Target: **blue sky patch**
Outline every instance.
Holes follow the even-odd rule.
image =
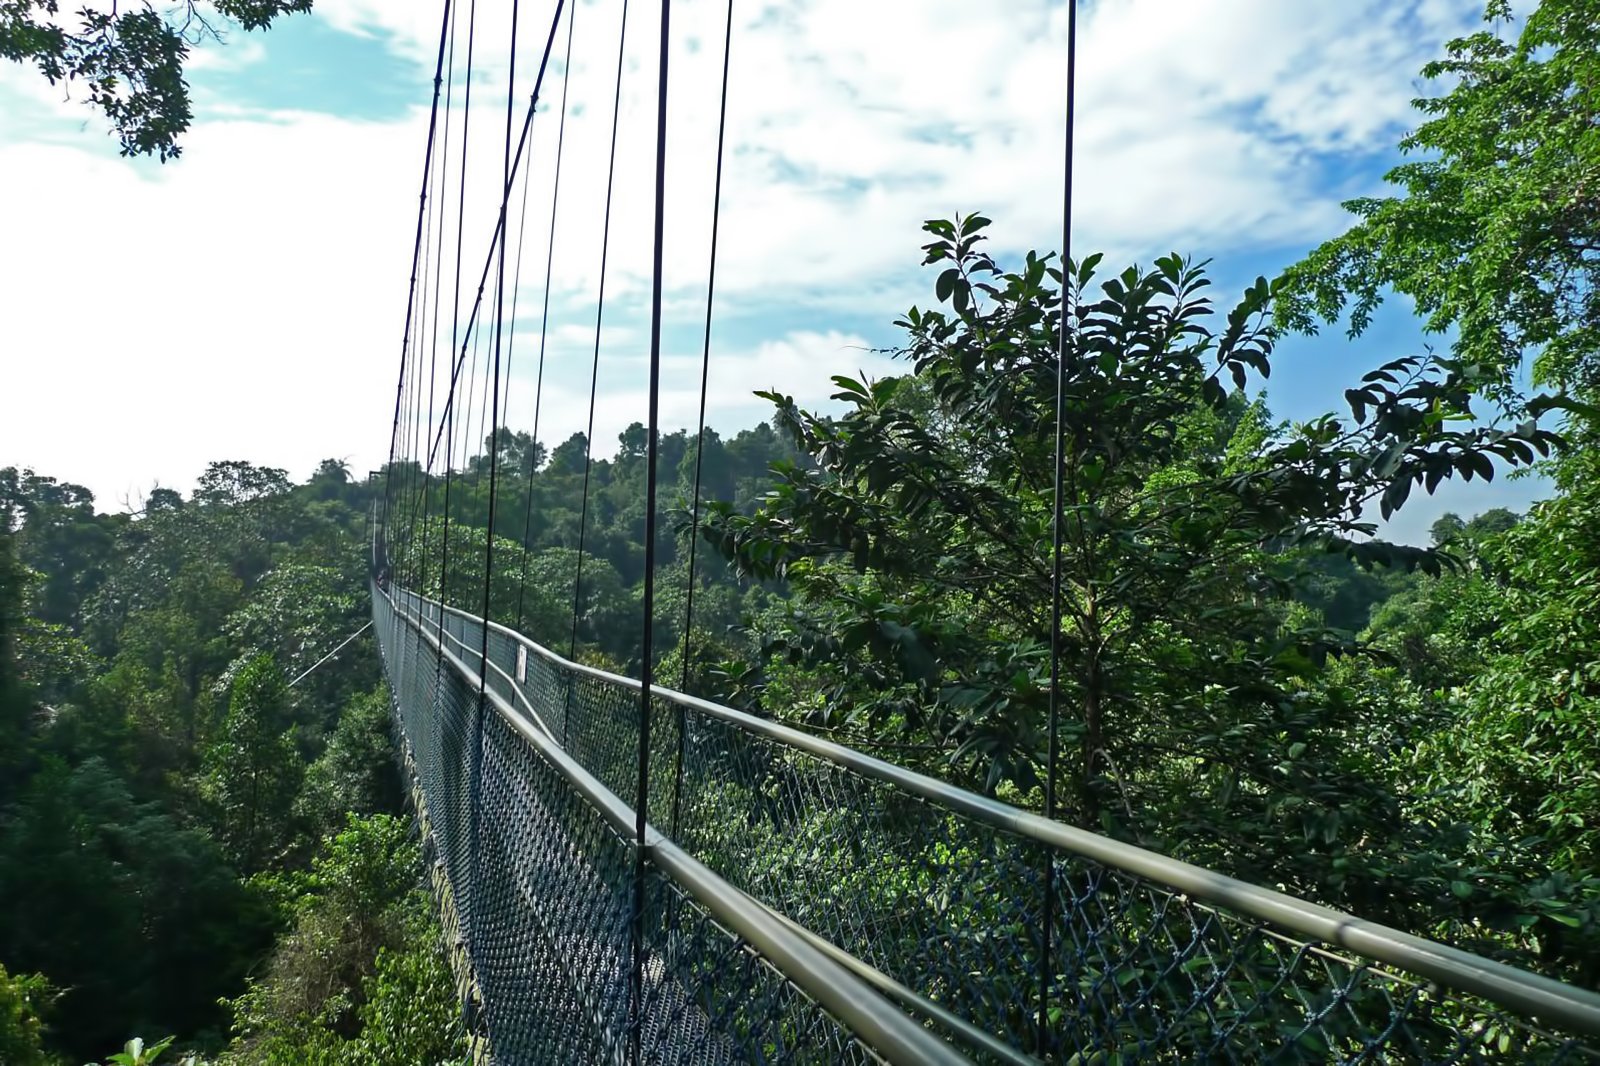
[[[314,15],[285,17],[265,33],[248,35],[239,30],[229,34],[227,45],[208,44],[202,47],[227,49],[258,42],[265,47],[265,55],[243,64],[228,64],[192,72],[191,84],[198,102],[259,110],[320,112],[354,120],[387,121],[402,118],[411,107],[427,105],[428,86],[415,65],[402,57],[384,31],[374,31],[371,36],[340,31]],[[197,106],[197,119],[206,117]]]

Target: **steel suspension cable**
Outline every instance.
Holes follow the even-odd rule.
[[[412,317],[417,285],[417,268],[421,250],[423,219],[434,152],[433,147],[437,123],[441,81],[451,10],[451,0],[445,0],[442,17],[433,93],[418,210],[417,236],[414,245],[406,321],[404,326],[400,370],[400,380],[397,384],[396,404],[388,467],[385,473],[385,521],[391,500],[391,489],[395,452],[398,441],[400,410],[400,394],[405,384],[406,361],[412,330]]]
[[[431,431],[433,404],[436,392],[436,371],[438,359],[439,311],[442,295],[442,280],[446,270],[444,238],[447,216],[441,207],[437,264],[434,291],[434,327],[430,346],[429,401],[429,427]],[[456,46],[458,14],[451,18],[449,58],[446,93],[447,105],[443,171],[441,178],[441,197],[449,192],[449,140],[454,97],[454,63]],[[447,593],[449,471],[447,467],[441,509],[444,514],[440,544],[438,595],[442,603]],[[435,643],[438,649],[434,658],[433,692],[442,691],[446,667],[443,649],[444,613],[441,609]],[[456,222],[457,238],[456,279],[453,289],[452,331],[459,316],[460,233],[464,222],[459,207]],[[429,565],[425,523],[423,543],[416,549],[418,575],[417,588],[424,588]],[[465,186],[465,138],[468,127],[464,115],[463,128],[462,170],[457,179]],[[424,636],[420,626],[416,632],[417,655],[425,655]],[[432,495],[431,485],[425,481],[424,524]],[[426,470],[431,474],[433,460],[430,455]],[[470,99],[470,65],[469,61],[467,84]],[[441,412],[441,427],[445,419]]]
[[[512,180],[503,183],[496,227],[489,244],[489,248],[466,329],[459,355],[454,356],[454,364],[439,427],[430,449],[428,465],[431,469],[441,439],[446,441],[446,481],[443,507],[442,538],[444,542],[441,560],[441,590],[448,580],[448,552],[449,510],[452,480],[455,401],[459,384],[459,374],[465,360],[467,343],[473,335],[487,282],[489,270],[493,264],[505,230],[508,203],[514,187],[514,178],[522,161],[565,0],[558,0],[549,30],[537,76],[510,169]],[[455,324],[458,320],[460,304],[459,293],[461,246],[461,235],[458,227],[456,316],[452,328],[452,353],[457,339]],[[465,166],[467,123],[463,122],[463,189],[465,184]],[[464,193],[458,215],[464,216]],[[471,36],[469,31],[469,66],[471,53]],[[442,638],[443,622],[441,617],[440,634]]]
[[[655,202],[647,441],[642,645],[637,794],[635,808],[635,870],[633,916],[633,961],[630,1034],[634,1060],[638,1062],[643,1020],[644,921],[646,864],[645,834],[647,826],[652,707],[653,637],[658,478],[659,408],[661,377],[662,304],[670,25],[670,0],[661,0],[655,175]]]
[[[511,384],[514,372],[514,350],[518,296],[520,289],[521,264],[526,225],[526,215],[529,189],[533,169],[531,165],[523,170],[523,188],[519,212],[519,221],[510,313],[510,324],[507,331],[505,376],[506,386],[502,402],[496,417],[496,423],[509,434],[509,408],[512,389]],[[490,445],[498,451],[499,440],[493,438]],[[491,492],[494,488],[493,469],[491,471]],[[490,536],[495,534],[491,525]],[[493,436],[498,438],[499,428]]]
[[[596,402],[607,267],[621,89],[623,75],[628,7],[628,0],[623,0],[619,33],[618,55],[605,203],[597,302],[594,351],[592,367],[587,429],[585,436],[585,459],[580,516],[579,537],[575,571],[572,627],[568,653],[569,658],[575,658],[579,618],[581,614],[581,585],[585,547],[593,450],[593,433]]]
[[[418,317],[417,342],[413,346],[413,357],[411,363],[412,382],[408,392],[410,430],[405,455],[407,466],[405,473],[407,484],[405,504],[409,519],[406,537],[408,545],[414,538],[418,493],[421,489],[415,467],[417,454],[420,448],[422,404],[421,383],[424,342],[430,323],[427,291],[433,268],[432,260],[435,198],[430,196],[427,211],[426,233],[421,283],[422,299]]]
[[[522,193],[517,216],[518,220],[517,246],[511,292],[510,322],[507,328],[505,372],[507,385],[498,417],[499,422],[503,427],[508,425],[511,391],[510,384],[514,369],[514,347],[517,323],[517,310],[520,293],[520,281],[527,217],[527,209],[533,168],[531,164],[522,170]]]
[[[447,29],[448,47],[445,72],[442,145],[440,149],[433,200],[437,208],[438,228],[430,254],[432,278],[430,325],[426,335],[428,346],[428,402],[426,419],[427,433],[432,429],[442,284],[445,267],[444,237],[448,218],[444,200],[449,188],[450,148],[454,106],[454,71],[459,3],[450,10]],[[420,446],[411,458],[420,470],[421,490],[413,498],[407,533],[407,581],[413,587],[421,589],[428,569],[428,535],[427,520],[431,491],[431,473],[420,462]],[[425,274],[422,294],[425,308],[429,300]]]
[[[505,373],[507,385],[497,419],[501,426],[509,428],[509,408],[511,393],[510,385],[514,372],[514,349],[522,256],[526,226],[526,215],[529,189],[533,167],[523,168],[523,187],[519,211],[519,222],[517,238],[517,247],[511,293],[510,321],[507,328]]]
[[[490,625],[497,470],[499,449],[495,444],[498,433],[503,329],[506,244],[501,240],[496,293],[496,315],[493,348],[493,395],[491,399],[490,467],[487,525],[485,540],[479,681],[474,719],[472,755],[469,770],[469,858],[474,870],[473,883],[480,884],[482,800],[482,768],[485,725],[484,720],[489,708],[486,700]],[[512,1],[503,162],[504,183],[511,183],[511,171],[519,2]],[[481,910],[474,901],[469,929],[474,947],[484,942],[478,934]],[[502,197],[500,225],[504,228],[507,200]]]
[[[1069,329],[1076,313],[1071,237],[1072,226],[1077,24],[1077,0],[1066,0],[1068,9],[1063,204],[1063,249],[1061,259],[1061,299],[1056,376],[1055,444],[1052,531],[1052,576],[1050,662],[1045,818],[1055,818],[1059,780],[1060,669],[1062,652],[1064,505],[1066,369],[1070,351]],[[1044,863],[1040,963],[1037,1017],[1037,1053],[1043,1058],[1049,1046],[1048,1009],[1054,968],[1052,946],[1054,914],[1055,857],[1047,851]]]
[[[429,322],[428,288],[433,268],[432,257],[435,210],[441,168],[435,168],[429,180],[430,189],[425,189],[426,203],[422,253],[422,270],[412,297],[416,305],[414,328],[410,338],[410,354],[405,371],[408,376],[405,391],[405,423],[402,428],[401,442],[391,466],[398,460],[403,464],[399,497],[386,506],[386,511],[392,511],[387,524],[397,529],[400,524],[396,519],[402,511],[407,518],[402,538],[408,545],[413,538],[416,496],[418,487],[414,461],[420,438],[422,365]],[[393,567],[385,563],[385,569],[392,573]]]
[[[435,265],[433,300],[434,325],[430,337],[427,425],[427,433],[432,434],[437,387],[439,327],[438,321],[442,295],[442,281],[445,271],[445,216],[441,207],[439,229],[434,257]],[[422,542],[413,549],[416,561],[413,570],[412,587],[425,593],[428,547],[427,534],[432,498],[432,458],[422,464],[420,446],[415,459],[421,468],[423,483],[420,505],[421,511]],[[451,121],[449,102],[453,101],[454,21],[452,17],[450,53],[447,78],[443,162],[440,173],[439,197],[443,196],[448,186],[449,148]]]
[[[438,276],[443,274],[443,241],[445,237],[445,216],[440,200],[445,194],[450,166],[450,111],[454,96],[454,41],[451,37],[450,64],[445,80],[445,136],[434,178],[434,189],[427,205],[427,235],[422,257],[422,296],[419,314],[418,343],[414,344],[414,398],[410,448],[406,470],[411,486],[406,523],[406,554],[414,560],[423,559],[427,546],[418,547],[418,515],[425,503],[429,481],[421,463],[423,432],[432,432],[434,375],[434,363],[438,356]],[[422,362],[427,351],[429,390],[426,424],[422,418]],[[438,206],[438,241],[434,240],[434,206]],[[432,280],[432,299],[429,299],[429,280]]]
[[[461,302],[460,289],[465,223],[465,204],[468,172],[467,157],[470,140],[471,97],[475,36],[475,14],[476,0],[470,0],[467,38],[467,57],[463,111],[460,183],[457,211],[457,232],[452,323],[452,353],[457,339]],[[445,482],[441,515],[440,601],[450,601],[450,508],[453,483],[454,404],[456,381],[452,379],[449,397],[441,417],[441,427],[449,425],[444,468]],[[441,669],[445,618],[441,610],[438,627],[441,649]]]
[[[504,309],[506,243],[501,240],[496,295],[497,310],[493,346],[493,393],[490,410],[492,419],[489,436],[489,458],[490,472],[482,602],[482,633],[481,662],[487,665],[490,627],[494,532],[499,448],[495,445],[498,432]],[[519,2],[512,0],[509,65],[503,159],[504,184],[511,184],[512,144]],[[475,747],[477,758],[481,759],[484,689],[489,671],[486,666],[480,671],[479,702],[479,725]],[[502,197],[500,225],[504,231],[508,200]],[[476,842],[476,821],[472,838]]]
[[[689,692],[697,560],[708,385],[724,156],[733,16],[733,0],[728,0],[726,17],[713,197],[713,202],[696,444],[696,450],[691,501],[691,515],[687,567],[687,587],[684,613],[680,691]],[[677,711],[678,718],[676,763],[671,815],[672,835],[677,833],[682,786],[685,733],[685,713],[680,704]]]
[[[490,272],[496,260],[497,249],[504,234],[506,213],[504,209],[514,190],[514,179],[521,164],[539,99],[561,14],[565,8],[564,0],[558,0],[545,46],[534,88],[524,119],[511,169],[512,181],[508,181],[502,189],[501,207],[479,279],[471,313],[468,320],[460,353],[455,357],[444,411],[441,415],[441,429],[434,437],[429,454],[430,465],[436,454],[443,435],[443,421],[453,410],[459,375],[466,358],[466,344],[476,328]]]
[[[477,372],[483,331],[479,329],[471,334],[471,342],[472,354],[465,392],[466,400],[464,407],[464,426],[462,435],[463,475],[467,473],[477,446],[477,441],[472,432],[473,416],[472,400],[477,394]],[[480,418],[484,412],[487,402],[487,390],[488,376],[486,372],[484,382],[485,386],[484,401],[479,407]],[[491,302],[491,314],[498,316],[498,305]]]
[[[531,543],[531,518],[534,477],[538,462],[539,435],[542,406],[542,393],[549,320],[549,303],[562,165],[564,153],[564,135],[567,116],[568,91],[572,73],[572,47],[576,18],[580,5],[575,4],[569,16],[568,33],[563,64],[563,82],[547,247],[547,259],[542,298],[541,322],[533,424],[531,437],[534,453],[530,460],[526,479],[522,547],[523,553],[518,595],[516,630],[521,631],[524,618],[524,608]]]

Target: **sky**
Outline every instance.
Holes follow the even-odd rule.
[[[345,459],[359,477],[388,457],[403,342],[413,381],[447,375],[452,323],[467,319],[502,197],[508,88],[519,130],[547,38],[554,43],[531,130],[508,223],[505,421],[554,444],[584,428],[600,318],[596,454],[610,454],[620,429],[646,416],[659,8],[636,1],[628,8],[603,312],[596,313],[622,0],[576,0],[553,36],[554,0],[519,3],[513,81],[509,0],[460,5],[451,33],[452,73],[435,143],[423,275],[442,279],[443,301],[405,326],[442,5],[401,0],[317,0],[314,12],[197,47],[188,70],[197,114],[176,162],[121,159],[101,115],[29,68],[0,64],[0,461],[89,486],[104,509],[135,507],[155,484],[189,491],[209,460],[244,459],[306,477],[322,458]],[[978,209],[993,219],[991,251],[1004,260],[1061,248],[1066,5],[1060,0],[978,5],[962,0],[735,0],[707,421],[727,435],[771,413],[752,391],[771,388],[825,408],[833,374],[895,374],[896,317],[932,300],[932,275],[919,268],[922,221]],[[1085,0],[1080,7],[1073,252],[1103,251],[1119,267],[1173,251],[1211,260],[1220,300],[1289,264],[1350,224],[1342,200],[1380,193],[1417,95],[1434,91],[1415,72],[1482,17],[1482,0]],[[662,419],[668,429],[695,424],[705,307],[726,0],[675,0],[671,11]],[[1447,340],[1423,337],[1405,304],[1392,302],[1358,341],[1336,328],[1281,344],[1266,396],[1277,417],[1302,420],[1342,406],[1342,391],[1375,365]],[[1414,496],[1384,535],[1419,543],[1442,510],[1524,509],[1546,486],[1503,477]],[[466,103],[467,10],[474,10],[472,104]],[[480,389],[493,333],[484,329],[470,383]],[[451,311],[459,241],[462,302]],[[551,237],[558,136],[562,169]]]

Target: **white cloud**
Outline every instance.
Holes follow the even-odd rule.
[[[811,409],[837,407],[828,398],[839,389],[830,381],[833,375],[880,377],[906,372],[907,367],[873,351],[861,336],[833,331],[820,332],[799,330],[762,342],[750,349],[714,353],[707,395],[707,424],[727,434],[771,417],[771,404],[752,395],[756,390],[780,392]],[[623,357],[604,362],[602,371],[615,384],[606,390],[595,409],[595,456],[607,456],[615,450],[618,434],[630,424],[647,420],[647,369],[644,359]],[[680,352],[664,354],[660,414],[664,432],[695,428],[698,417],[701,354]],[[546,383],[540,414],[540,438],[553,445],[586,428],[588,415],[587,366],[581,382]],[[510,414],[510,425],[527,430],[533,423],[533,393],[531,369],[517,407]]]
[[[262,62],[267,56],[266,45],[259,36],[248,36],[241,30],[227,31],[224,42],[204,41],[203,46],[192,49],[186,62],[186,70],[191,73],[202,71],[236,71]]]
[[[32,72],[0,70],[0,94],[25,82],[30,117],[0,106],[0,174],[7,176],[0,225],[9,253],[0,263],[0,458],[89,483],[107,501],[154,478],[186,488],[205,460],[239,456],[307,472],[324,455],[349,455],[364,470],[386,454],[426,115],[385,123],[221,108],[189,133],[182,161],[157,170],[107,159],[99,117],[49,94]],[[1059,246],[1065,10],[1059,0],[1013,0],[1000,9],[951,0],[737,4],[717,307],[767,338],[717,353],[712,382],[727,418],[760,417],[748,390],[768,384],[803,395],[864,360],[835,329],[845,315],[890,321],[924,286],[914,267],[922,219],[980,207],[993,216],[1000,248]],[[1276,0],[1102,0],[1085,5],[1081,26],[1076,248],[1104,247],[1117,259],[1173,249],[1219,255],[1305,245],[1343,226],[1324,160],[1382,152],[1407,122],[1416,69],[1479,14],[1478,0],[1291,4]],[[578,18],[557,227],[553,343],[583,370],[552,378],[553,419],[584,414],[593,302],[598,280],[619,2],[574,0]],[[702,311],[723,19],[723,0],[674,3],[667,244],[668,326],[694,330]],[[623,367],[643,353],[651,244],[656,11],[638,3],[631,8],[611,227],[603,367]],[[469,182],[462,256],[465,318],[499,204],[510,4],[485,0],[478,8]],[[528,324],[540,305],[560,95],[561,32],[530,143],[530,212],[510,225],[525,248],[518,319]],[[437,4],[319,0],[314,18],[385,41],[415,69],[417,103],[427,104],[439,29]],[[450,149],[429,256],[454,277],[461,113],[439,128]],[[522,4],[514,111],[519,126],[554,5]],[[605,421],[632,422],[639,375],[605,379]],[[673,385],[663,415],[683,424],[686,393]],[[445,374],[451,313],[435,316]],[[457,102],[465,51],[464,24],[457,42]]]
[[[416,178],[373,183],[373,172],[414,173],[419,124],[365,125],[299,114],[262,121],[205,122],[190,133],[183,162],[153,171],[72,148],[27,143],[0,145],[0,173],[6,174],[5,254],[0,260],[0,459],[89,484],[108,506],[158,480],[187,489],[208,460],[236,457],[285,466],[303,477],[322,456],[351,454],[369,463],[387,438],[409,246],[395,220],[416,197],[404,191]]]

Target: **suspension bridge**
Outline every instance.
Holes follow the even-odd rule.
[[[446,0],[442,14],[384,506],[373,521],[373,613],[410,780],[479,1060],[496,1063],[991,1062],[1600,1062],[1600,995],[1136,847],[955,786],[838,743],[658,684],[655,646],[664,233],[671,0],[646,5],[658,31],[642,605],[637,678],[589,665],[550,649],[561,634],[524,633],[521,599],[510,625],[491,609],[490,583],[509,566],[486,535],[481,551],[452,550],[450,493],[478,439],[496,440],[510,407],[524,248],[532,171],[545,166],[551,178],[533,414],[538,441],[574,39],[596,4],[498,5],[493,26],[476,1]],[[468,151],[475,50],[489,32],[510,41],[501,161],[489,170]],[[586,443],[593,437],[629,11],[623,0],[613,42],[616,59]],[[699,395],[703,433],[734,14],[727,3]],[[1065,239],[1070,250],[1073,9],[1064,61]],[[468,256],[467,189],[493,190],[485,254]],[[502,471],[491,446],[475,474],[489,479],[487,529],[494,530]],[[555,151],[535,159],[533,124],[555,118]],[[1054,812],[1057,698],[1051,685],[1051,777],[1045,811]],[[562,73],[560,112],[539,108],[553,70]],[[573,613],[581,611],[585,524],[580,522]],[[536,40],[538,61],[518,74],[517,41]],[[693,619],[695,529],[690,529],[688,618]],[[1059,535],[1054,626],[1060,633]],[[536,6],[549,21],[520,22]]]

